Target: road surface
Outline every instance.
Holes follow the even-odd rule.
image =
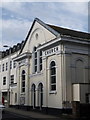
[[[2,120],[36,120],[29,117],[27,117],[17,114],[5,111],[6,112],[2,114]]]

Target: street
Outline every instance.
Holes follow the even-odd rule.
[[[71,119],[59,118],[33,118],[26,116],[15,113],[7,111],[4,111],[6,112],[2,114],[2,119],[0,120],[48,120],[46,119],[53,120],[69,120]]]
[[[79,118],[74,119],[76,118],[67,118],[63,117],[55,118],[32,118],[28,116],[22,115],[15,113],[7,111],[5,111],[2,115],[2,119],[0,119],[1,120],[48,120],[46,119],[53,120],[90,120],[90,118],[83,118],[81,119],[82,118],[77,119]]]
[[[2,114],[2,120],[36,120],[34,119],[29,117],[25,117],[25,116],[13,113],[5,111],[6,112]]]
[[[2,119],[0,120],[48,120],[45,118],[33,118],[26,116],[15,113],[7,111],[5,111],[2,115]],[[49,118],[49,120],[67,120],[67,119],[53,118]]]

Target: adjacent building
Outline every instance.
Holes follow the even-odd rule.
[[[36,18],[33,23],[30,29],[26,38],[23,42],[13,46],[13,48],[7,49],[8,50],[2,52],[2,56],[0,59],[0,91],[5,100],[6,103],[14,106],[16,105],[28,107],[35,109],[44,109],[42,108],[55,109],[62,110],[63,108],[67,109],[71,109],[72,107],[72,101],[78,101],[81,103],[90,103],[90,64],[89,66],[90,56],[89,46],[90,44],[90,34],[88,33],[81,32],[59,27],[57,26],[47,24]]]

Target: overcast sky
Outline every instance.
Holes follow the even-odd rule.
[[[4,48],[2,46],[6,44],[10,46],[11,46],[20,42],[23,40],[25,40],[27,34],[33,22],[33,21],[36,17],[40,19],[44,22],[50,24],[57,25],[61,27],[68,28],[80,31],[88,32],[88,2],[89,1],[85,0],[82,2],[29,2],[31,1],[23,2],[0,2],[3,4],[0,4],[0,25],[0,50],[4,50]],[[8,1],[12,1],[14,0],[10,0]]]

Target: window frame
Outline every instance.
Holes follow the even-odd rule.
[[[40,68],[40,71],[42,71],[42,51],[40,49],[40,54],[39,58],[40,60],[39,64]]]
[[[34,63],[35,61],[34,66],[35,72],[37,72],[37,52],[35,52],[35,56],[36,56],[34,59]]]
[[[24,93],[25,91],[25,84],[26,74],[25,70],[22,70],[21,81],[21,92]],[[24,73],[23,74],[23,72],[24,72]],[[24,85],[24,86],[23,87],[23,85]]]
[[[13,61],[13,68],[16,68],[16,63],[17,62]]]
[[[54,60],[53,59],[50,63],[50,92],[53,93],[55,92],[56,94],[55,90],[56,92],[56,86],[57,88],[56,83],[56,78],[57,80],[56,73],[57,73],[56,68],[56,61]],[[53,66],[51,66],[51,65],[53,61],[55,65]],[[54,68],[55,72],[54,74],[51,70],[53,70]],[[53,83],[53,79],[55,79],[54,81]],[[55,88],[53,88],[54,85]]]
[[[6,62],[6,72],[8,69],[8,62]]]
[[[10,62],[10,69],[12,69],[12,59]]]
[[[13,84],[14,84],[14,75],[11,75],[10,78],[10,83]]]
[[[2,72],[3,72],[5,67],[4,62],[2,65]]]
[[[3,79],[3,85],[6,85],[6,76],[4,76]]]
[[[15,103],[17,103],[17,93],[15,93]]]

